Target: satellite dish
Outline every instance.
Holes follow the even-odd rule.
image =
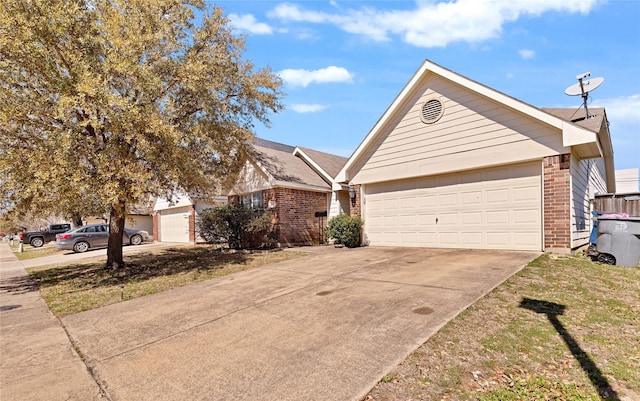
[[[570,86],[565,90],[565,94],[572,96],[576,96],[580,95],[583,99],[583,103],[585,110],[585,118],[587,119],[591,117],[589,114],[587,105],[588,95],[590,91],[594,90],[600,86],[604,82],[604,78],[599,77],[593,78],[586,80],[584,79],[591,76],[591,72],[587,72],[582,74],[578,74],[576,78],[579,82]]]
[[[570,96],[574,96],[583,95],[583,94],[596,89],[598,87],[604,82],[604,78],[598,77],[584,81],[579,82],[566,88],[565,93]]]

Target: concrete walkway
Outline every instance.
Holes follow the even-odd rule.
[[[22,265],[13,254],[6,243],[0,243],[0,400],[7,401],[41,400],[45,401],[70,400],[96,400],[103,399],[98,386],[89,373],[86,367],[72,346],[64,328],[56,317],[51,313]]]
[[[150,401],[199,400],[295,400],[318,401],[361,400],[379,380],[452,318],[527,264],[537,253],[397,248],[376,248],[340,249],[325,247],[315,249],[312,255],[144,297],[65,317],[63,321],[75,343],[83,353],[97,380],[112,400]]]

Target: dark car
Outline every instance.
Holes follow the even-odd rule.
[[[71,229],[71,225],[67,223],[61,224],[51,224],[47,229],[43,231],[33,232],[24,232],[20,234],[19,238],[23,243],[27,243],[36,248],[41,247],[46,243],[57,239],[56,238],[57,234],[66,232]]]
[[[58,249],[67,250],[72,250],[78,253],[85,252],[91,249],[106,247],[108,243],[109,231],[109,224],[95,224],[80,227],[56,236],[56,245]],[[139,245],[151,238],[146,231],[125,228],[123,235],[123,244]]]

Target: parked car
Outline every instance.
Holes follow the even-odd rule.
[[[78,253],[85,252],[91,249],[106,247],[108,243],[109,231],[109,224],[95,224],[80,227],[56,236],[56,245],[58,249],[65,250],[72,250]],[[150,237],[147,231],[125,228],[123,235],[123,244],[140,245],[145,241],[149,241]]]
[[[63,224],[53,224],[49,225],[48,229],[44,231],[30,232],[26,232],[20,233],[19,238],[23,243],[27,243],[36,248],[41,247],[46,243],[55,240],[57,234],[66,232],[71,229],[71,225],[65,223]]]

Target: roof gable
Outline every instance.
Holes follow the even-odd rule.
[[[270,186],[288,186],[327,191],[331,190],[333,177],[348,159],[326,153],[306,148],[297,148],[292,146],[255,137],[254,145],[254,156],[252,161],[262,172],[267,178]],[[299,150],[304,149],[304,153]]]
[[[546,133],[547,139],[534,138],[534,142],[548,147],[551,152],[567,152],[562,146],[571,146],[586,143],[597,143],[598,138],[594,131],[586,129],[574,123],[560,118],[439,66],[427,60],[422,65],[374,126],[336,177],[337,182],[350,182],[372,158],[392,131],[405,129],[410,136],[417,132],[410,132],[411,127],[403,127],[405,117],[413,113],[412,121],[416,121],[422,102],[431,95],[435,97],[444,97],[445,107],[449,107],[454,103],[463,103],[467,109],[475,109],[493,119],[500,125],[509,127],[509,123],[495,114],[505,113],[519,116],[522,121],[512,124],[526,124],[526,121],[537,126],[532,132],[543,127],[547,130],[551,130],[552,134]],[[422,176],[445,167],[436,165],[432,171],[428,165],[413,167],[423,169]],[[514,141],[526,139],[517,137],[518,128],[504,134],[511,135]],[[491,146],[491,134],[479,130],[480,134],[486,136],[482,140],[488,139],[487,146]],[[465,124],[464,118],[475,118],[461,113],[457,122]],[[447,121],[444,116],[442,121],[438,120],[437,124],[446,129]],[[395,161],[399,164],[404,162],[401,156]],[[397,166],[396,173],[407,167]],[[423,126],[415,130],[430,130]],[[422,156],[423,161],[432,156]],[[389,150],[388,158],[394,157]],[[458,101],[461,97],[465,98],[463,102]],[[496,109],[491,111],[491,104]],[[429,140],[423,136],[422,141]],[[456,146],[453,141],[450,146]]]

